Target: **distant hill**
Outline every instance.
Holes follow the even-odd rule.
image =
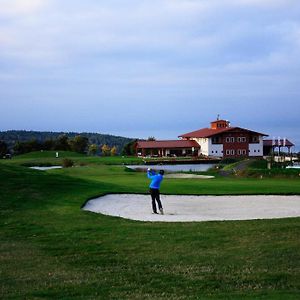
[[[12,150],[14,146],[17,141],[24,142],[32,140],[36,140],[40,142],[44,142],[46,140],[53,139],[57,139],[61,135],[66,135],[70,138],[74,138],[77,135],[86,136],[89,140],[89,144],[95,144],[101,146],[105,144],[111,147],[116,146],[119,154],[125,145],[135,139],[125,137],[117,136],[106,134],[93,133],[85,132],[81,133],[75,132],[58,132],[36,131],[14,130],[10,130],[8,131],[0,131],[0,141],[4,141],[8,146],[9,150]]]

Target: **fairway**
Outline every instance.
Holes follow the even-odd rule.
[[[76,167],[45,171],[33,170],[20,164],[32,165],[38,161],[42,164],[49,159],[36,156],[0,162],[0,273],[0,299],[213,299],[298,299],[300,290],[300,217],[263,220],[239,221],[183,222],[141,222],[85,211],[80,208],[88,200],[111,193],[124,193],[147,194],[149,182],[144,173],[130,172],[119,163],[124,159],[74,157]],[[161,188],[164,195],[255,195],[259,194],[300,195],[300,180],[296,178],[216,178],[208,180],[188,179],[165,179]],[[150,198],[144,204],[150,207]]]
[[[123,218],[142,221],[163,222],[219,221],[231,220],[271,219],[275,218],[300,217],[300,196],[268,196],[264,195],[250,196],[224,196],[162,195],[160,197],[163,203],[164,211],[164,215],[151,214],[150,203],[150,195],[128,194],[109,194],[104,196],[88,201],[83,208],[85,210]]]

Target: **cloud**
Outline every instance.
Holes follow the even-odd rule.
[[[254,0],[236,0],[232,1],[230,0],[226,2],[237,4],[236,5],[254,6],[259,7],[265,7],[269,9],[273,7],[284,7],[288,5],[296,3],[296,0]]]
[[[7,14],[13,11],[23,13],[22,17],[15,18],[8,24],[2,24],[0,31],[0,40],[2,44],[2,55],[26,64],[35,62],[40,65],[67,64],[86,58],[98,59],[99,64],[108,57],[114,58],[119,61],[130,60],[151,60],[157,64],[174,65],[194,62],[195,67],[203,65],[216,65],[248,61],[268,56],[278,44],[278,35],[272,36],[273,32],[266,27],[285,17],[277,15],[283,10],[276,10],[267,22],[254,11],[250,12],[237,7],[237,4],[257,4],[257,1],[203,1],[166,0],[162,1],[108,1],[100,4],[96,1],[51,1],[51,5],[45,5],[43,1],[5,1]]]
[[[268,108],[272,99],[296,98],[299,94],[300,65],[298,58],[300,43],[299,1],[280,0],[226,0],[222,1],[212,0],[175,0],[129,1],[63,0],[20,1],[5,0],[0,13],[0,81],[1,87],[0,102],[10,98],[15,103],[29,99],[44,103],[52,102],[66,109],[72,101],[78,101],[79,115],[85,102],[86,115],[102,112],[109,118],[110,114],[126,102],[132,103],[130,116],[147,113],[147,108],[143,103],[152,103],[161,109],[160,117],[170,112],[178,119],[184,114],[184,122],[188,122],[198,114],[213,114],[217,106],[224,111],[230,107],[239,108],[243,115],[250,115],[242,103],[253,101],[255,107],[261,101],[261,107]],[[183,113],[181,108],[186,104],[193,109]],[[170,115],[170,124],[175,121]],[[120,116],[120,124],[125,120]],[[88,111],[89,105],[93,110]]]
[[[0,16],[13,17],[11,16],[22,15],[31,14],[35,13],[39,10],[47,5],[48,1],[46,0],[1,0],[1,5]]]

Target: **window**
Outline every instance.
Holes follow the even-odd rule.
[[[233,137],[226,137],[226,142],[229,143],[234,143],[235,142],[235,138]]]
[[[226,155],[235,155],[235,150],[227,149],[226,151]]]
[[[237,153],[238,151],[238,155],[246,155],[246,150],[244,149],[238,149]]]
[[[212,144],[218,144],[222,143],[222,141],[220,137],[212,137]]]
[[[251,143],[259,143],[259,137],[257,136],[252,136],[250,140],[251,140]]]

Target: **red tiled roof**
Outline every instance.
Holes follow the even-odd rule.
[[[238,127],[230,127],[226,128],[214,129],[209,128],[205,128],[191,132],[181,135],[178,137],[187,138],[207,138],[221,133],[229,131],[240,130],[250,132],[256,134],[258,134],[264,136],[268,136],[265,134],[261,133]]]
[[[273,140],[269,139],[271,140],[264,140],[263,143],[264,146],[271,146],[269,147],[273,146]],[[287,139],[286,138],[285,146],[292,147],[290,146],[294,146],[294,144]],[[274,142],[274,146],[277,147],[279,146],[278,139],[275,139]],[[283,146],[284,142],[284,140],[282,139],[280,139],[280,145]]]
[[[138,141],[137,146],[137,148],[161,148],[192,148],[192,147],[196,148],[200,148],[199,144],[195,141],[187,140],[163,140],[159,141]]]

